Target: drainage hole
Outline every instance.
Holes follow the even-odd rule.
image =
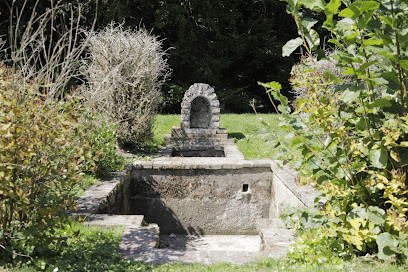
[[[249,188],[249,185],[247,184],[243,184],[242,190],[243,192],[247,192]]]

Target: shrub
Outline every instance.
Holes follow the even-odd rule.
[[[95,171],[98,176],[105,176],[112,172],[119,170],[123,168],[125,162],[124,158],[116,154],[116,135],[115,128],[109,125],[106,121],[96,120],[95,118],[91,120],[92,122],[92,130],[89,131],[87,135],[87,139],[90,144],[92,148],[93,157],[95,158]]]
[[[92,149],[85,136],[88,129],[87,122],[82,122],[82,116],[87,114],[78,96],[68,96],[62,101],[57,101],[40,92],[41,86],[33,82],[26,82],[18,74],[0,64],[0,205],[0,248],[3,258],[15,257],[14,251],[19,251],[25,255],[30,255],[40,252],[52,237],[52,227],[66,221],[66,211],[74,209],[74,199],[71,190],[79,181],[79,173],[85,171],[93,171],[96,167],[92,153]],[[17,244],[21,246],[10,251],[9,247]]]
[[[95,106],[101,113],[106,115],[117,127],[116,131],[119,144],[126,147],[140,147],[146,141],[152,137],[152,126],[160,96],[159,90],[168,72],[167,64],[164,58],[165,54],[161,48],[161,42],[144,30],[133,31],[125,30],[120,26],[111,25],[98,33],[89,35],[89,49],[92,61],[85,67],[89,86],[84,92],[89,102]]]
[[[185,93],[188,89],[188,87],[184,87],[177,85],[171,85],[164,89],[160,100],[159,108],[159,112],[162,114],[179,114],[181,111],[181,104]]]
[[[316,73],[323,75],[327,73],[330,73],[343,80],[343,82],[351,83],[351,77],[343,74],[344,70],[337,66],[338,63],[335,59],[331,58],[332,52],[326,51],[327,59],[323,60],[319,60],[314,56],[307,56],[305,55],[300,57],[300,62],[295,64],[292,68],[290,82],[293,87],[291,92],[294,94],[296,99],[300,99],[308,94],[308,90],[305,88],[309,85],[306,82],[311,78],[313,78],[313,74]]]
[[[317,247],[306,247],[318,255],[322,245],[331,247],[337,256],[349,252],[349,256],[375,254],[381,259],[408,262],[407,236],[408,232],[408,195],[406,174],[408,163],[408,99],[407,95],[408,61],[406,57],[408,53],[408,26],[405,11],[408,7],[407,2],[347,1],[332,0],[327,4],[323,1],[288,1],[288,10],[294,17],[301,36],[288,42],[283,48],[283,55],[289,55],[299,46],[305,47],[309,55],[318,48],[320,41],[318,33],[313,28],[317,21],[305,17],[298,11],[303,8],[326,13],[324,27],[331,32],[332,38],[328,41],[336,46],[336,51],[330,56],[338,62],[337,66],[343,70],[343,75],[350,76],[350,82],[328,71],[320,74],[317,63],[312,61],[308,77],[300,81],[294,81],[295,85],[305,87],[306,93],[294,106],[295,112],[291,114],[288,99],[280,93],[281,84],[274,82],[263,84],[271,95],[281,103],[278,108],[284,121],[281,127],[290,131],[286,139],[291,139],[291,148],[301,149],[300,170],[304,181],[313,184],[328,200],[323,209],[316,214],[307,212],[299,218],[299,229],[307,230],[304,234],[304,241],[314,233],[316,238],[307,242]],[[316,226],[308,225],[306,218],[318,219],[321,224],[317,233]],[[298,112],[310,113],[309,119],[297,119]]]

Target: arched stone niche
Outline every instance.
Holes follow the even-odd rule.
[[[215,134],[219,128],[219,115],[220,113],[219,102],[213,88],[207,84],[201,83],[194,83],[185,93],[181,106],[181,127],[185,133],[192,133]]]

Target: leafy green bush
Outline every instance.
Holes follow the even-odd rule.
[[[112,172],[119,170],[122,170],[125,162],[124,158],[116,154],[116,135],[115,128],[111,126],[105,121],[97,122],[96,121],[97,125],[93,125],[92,130],[88,133],[87,138],[92,148],[93,157],[95,158],[95,164],[96,166],[95,171],[98,176],[105,176]]]
[[[276,82],[263,84],[279,103],[278,108],[284,121],[281,127],[289,131],[288,138],[292,139],[291,148],[301,149],[300,169],[304,182],[315,185],[329,201],[316,216],[306,211],[305,217],[321,217],[318,234],[325,238],[308,240],[315,246],[307,247],[316,254],[324,246],[329,247],[339,256],[345,252],[355,255],[376,254],[380,258],[408,262],[407,236],[408,232],[408,195],[406,174],[408,163],[408,97],[407,93],[408,65],[408,19],[406,12],[408,5],[406,1],[396,2],[392,1],[386,2],[360,0],[354,1],[331,0],[328,4],[320,0],[306,1],[288,1],[288,11],[292,14],[299,29],[300,37],[289,41],[283,48],[283,55],[289,55],[300,46],[304,47],[310,56],[319,47],[320,41],[319,35],[313,28],[317,21],[303,16],[299,9],[310,9],[316,12],[324,12],[326,16],[324,27],[331,32],[332,38],[328,41],[336,46],[331,57],[337,61],[337,65],[350,79],[345,79],[328,71],[322,73],[314,60],[302,77],[291,78],[294,88],[305,87],[305,94],[294,104],[295,114],[291,113],[288,99],[280,93],[280,84]],[[316,232],[316,226],[308,226],[300,219],[300,227],[307,230],[300,239],[307,241],[308,234]],[[309,113],[309,118],[301,120],[295,116],[300,112]]]
[[[184,87],[177,85],[171,85],[163,90],[161,97],[159,106],[159,110],[161,114],[172,114],[177,113],[178,115],[181,111],[181,103],[183,99],[185,91],[186,92],[188,88],[189,87]]]
[[[76,222],[72,222],[55,229],[53,235],[58,238],[51,243],[45,245],[44,250],[48,253],[41,256],[36,256],[30,259],[26,259],[20,262],[13,264],[8,263],[3,267],[0,259],[0,268],[8,268],[13,271],[96,271],[151,271],[154,266],[141,262],[132,261],[124,258],[116,251],[122,235],[123,229],[119,227],[115,228],[109,228],[84,226],[83,224]]]
[[[161,42],[144,30],[135,31],[125,30],[119,26],[111,25],[98,33],[91,33],[89,39],[89,48],[91,56],[91,62],[85,67],[89,86],[84,90],[84,94],[100,113],[105,115],[115,124],[118,141],[121,146],[133,148],[141,146],[152,137],[152,127],[160,96],[160,88],[168,72],[167,64],[164,58],[165,54],[161,48]]]
[[[93,171],[96,166],[92,148],[85,136],[89,127],[87,122],[82,122],[86,113],[79,97],[67,96],[65,100],[59,102],[41,93],[42,86],[33,82],[26,82],[15,72],[1,65],[0,70],[0,205],[0,249],[3,258],[16,257],[14,250],[24,255],[31,255],[42,252],[43,246],[52,240],[52,227],[66,221],[65,212],[74,208],[74,200],[71,190],[79,181],[79,172]],[[19,245],[12,250],[8,247]]]

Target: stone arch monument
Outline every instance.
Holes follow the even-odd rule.
[[[196,156],[214,156],[218,156],[217,150],[224,150],[224,146],[229,145],[233,145],[234,139],[228,137],[227,130],[219,127],[220,115],[220,104],[214,89],[210,85],[202,83],[194,83],[185,93],[181,106],[181,120],[180,127],[173,127],[170,135],[164,136],[168,146],[163,153],[173,154],[172,156],[179,151],[186,155],[187,151]],[[172,150],[171,152],[167,150]]]
[[[181,106],[181,129],[188,134],[216,134],[219,129],[219,117],[220,111],[219,102],[215,93],[214,89],[207,84],[199,83],[194,83],[185,93]]]

